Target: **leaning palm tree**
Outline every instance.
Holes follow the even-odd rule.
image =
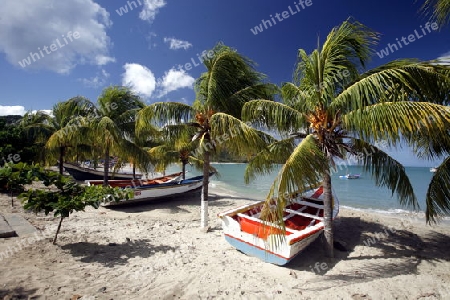
[[[413,131],[424,139],[428,136],[438,136],[445,133],[450,121],[450,116],[446,107],[424,101],[445,97],[450,85],[449,78],[439,71],[441,66],[410,60],[395,61],[366,72],[362,72],[374,51],[373,47],[379,39],[378,34],[360,23],[350,19],[330,31],[323,45],[309,55],[301,48],[298,53],[298,60],[293,82],[284,84],[282,88],[283,103],[264,100],[257,100],[246,103],[243,108],[243,118],[279,132],[284,139],[274,143],[254,157],[248,166],[245,179],[250,180],[256,173],[264,173],[273,170],[275,163],[284,162],[269,193],[265,213],[269,217],[282,219],[282,211],[291,193],[304,191],[322,182],[324,190],[324,220],[327,256],[333,257],[332,202],[331,170],[335,166],[337,158],[345,159],[354,154],[372,175],[377,185],[387,187],[398,196],[401,204],[417,207],[417,200],[403,165],[374,145],[383,139],[393,146],[405,137],[414,139]],[[277,209],[272,212],[269,207],[272,196],[278,196]]]
[[[133,93],[126,87],[111,86],[104,89],[97,102],[97,107],[92,102],[86,108],[89,113],[89,117],[85,120],[85,124],[80,127],[80,132],[84,132],[87,138],[92,144],[101,145],[104,162],[104,186],[108,186],[108,176],[110,164],[110,157],[113,153],[120,158],[134,157],[134,165],[136,165],[142,170],[148,170],[151,161],[146,151],[133,142],[135,138],[135,118],[138,111],[145,106],[138,96]]]
[[[191,140],[200,142],[194,156],[201,155],[203,162],[203,187],[201,195],[201,228],[208,228],[208,189],[210,166],[210,154],[215,150],[226,145],[228,151],[238,154],[249,154],[264,146],[263,135],[239,120],[242,106],[248,101],[254,99],[272,99],[274,89],[272,85],[263,82],[264,75],[256,71],[254,63],[231,48],[220,43],[213,48],[214,55],[205,58],[204,63],[206,70],[195,83],[196,99],[193,106],[175,102],[153,103],[140,111],[138,128],[143,128],[157,121],[161,127],[176,124],[185,124],[195,129],[195,134]]]
[[[75,135],[79,117],[85,116],[84,106],[90,101],[85,98],[78,96],[65,101],[56,103],[53,107],[51,115],[41,111],[35,113],[29,112],[25,115],[21,122],[27,133],[34,137],[38,143],[43,143],[45,146],[44,150],[48,159],[56,156],[58,161],[60,174],[63,174],[63,170],[64,157],[68,148],[77,144],[80,138]]]
[[[437,22],[440,27],[441,27],[447,24],[450,20],[449,15],[450,17],[450,0],[426,0],[421,9],[421,10],[426,13],[424,14],[431,15],[431,19]]]

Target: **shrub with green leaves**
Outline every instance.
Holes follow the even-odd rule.
[[[90,206],[98,208],[101,202],[124,199],[128,200],[133,197],[134,193],[131,189],[126,189],[98,186],[83,186],[73,181],[71,178],[63,176],[56,172],[46,171],[36,176],[51,190],[30,189],[19,196],[24,204],[24,208],[32,211],[36,213],[43,212],[47,215],[53,212],[54,217],[61,217],[53,242],[55,244],[63,219],[68,217],[73,211],[84,211],[85,207]]]
[[[0,192],[9,192],[11,195],[11,205],[13,205],[13,192],[20,192],[24,191],[24,184],[31,184],[34,179],[37,179],[38,175],[46,173],[44,169],[38,165],[31,165],[21,162],[15,164],[10,162],[5,164],[4,166],[0,168]]]

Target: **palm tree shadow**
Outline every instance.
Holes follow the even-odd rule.
[[[0,299],[35,299],[30,297],[34,295],[38,290],[39,289],[35,288],[28,290],[22,287],[13,287],[15,288],[10,288],[6,290],[0,289]]]
[[[325,257],[325,242],[322,235],[286,266],[294,270],[311,272],[324,277],[309,285],[312,290],[326,289],[335,286],[340,286],[350,283],[371,281],[376,279],[393,277],[404,274],[418,274],[418,266],[424,259],[431,263],[441,260],[450,260],[450,253],[443,250],[450,248],[450,235],[433,232],[423,238],[409,231],[401,229],[389,228],[378,223],[364,221],[356,217],[342,217],[335,223],[335,240],[347,249],[335,250],[335,257],[332,261]],[[341,272],[337,275],[326,275],[339,263],[343,262],[353,267],[348,268],[348,272]],[[370,254],[356,256],[354,252],[357,246],[376,248],[376,252],[371,249]]]
[[[115,243],[103,244],[84,242],[69,244],[62,246],[61,249],[70,251],[71,255],[78,258],[82,263],[99,263],[107,267],[114,267],[118,265],[123,265],[127,264],[129,259],[136,257],[146,258],[150,257],[156,253],[161,252],[165,253],[169,251],[175,251],[180,247],[175,247],[163,245],[155,246],[149,243],[149,240],[144,239],[142,240],[130,241],[120,244]]]
[[[164,197],[158,199],[146,201],[130,203],[123,203],[123,204],[105,207],[110,210],[119,211],[127,213],[141,213],[147,211],[162,209],[168,209],[172,213],[190,213],[190,211],[180,206],[200,205],[200,192],[196,192],[186,193],[188,194],[170,196]]]

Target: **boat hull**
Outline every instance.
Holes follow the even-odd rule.
[[[284,234],[279,225],[259,219],[260,212],[265,201],[261,201],[236,208],[218,215],[222,220],[223,233],[227,242],[245,254],[256,257],[266,262],[278,265],[284,265],[290,262],[294,258],[303,250],[318,238],[323,231],[324,227],[323,216],[323,189],[321,188],[309,192],[308,197],[297,195],[291,199],[291,203],[285,209],[285,218],[286,230]],[[339,204],[337,198],[333,195],[333,219],[337,216],[339,209]],[[276,239],[279,243],[272,243]],[[320,189],[320,196],[317,195]]]
[[[260,247],[255,245],[255,243],[247,242],[236,237],[228,234],[224,234],[226,241],[234,247],[244,253],[250,256],[256,257],[265,262],[274,264],[279,265],[285,265],[287,264],[304,250],[308,246],[318,238],[322,232],[322,230],[301,241],[290,247],[289,256],[284,256],[276,252],[271,251],[265,248]]]
[[[147,202],[164,198],[175,196],[182,194],[191,192],[202,188],[203,182],[203,176],[199,176],[191,179],[188,179],[177,182],[166,183],[144,187],[138,187],[134,188],[134,197],[128,200],[122,199],[118,201],[111,201],[102,203],[101,205],[107,207],[111,206],[124,205]]]
[[[103,171],[80,167],[75,165],[64,163],[64,167],[67,172],[76,180],[80,181],[91,180],[102,180],[104,176]],[[133,179],[133,174],[129,173],[122,173],[118,172],[113,174],[109,172],[108,179],[125,180],[129,179]],[[142,176],[142,174],[135,174],[136,179],[140,179]]]

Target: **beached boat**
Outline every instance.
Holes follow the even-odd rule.
[[[109,201],[100,204],[103,206],[112,206],[128,204],[132,204],[146,202],[158,199],[165,198],[194,191],[202,188],[203,180],[203,176],[198,176],[187,179],[178,181],[174,181],[166,183],[156,184],[144,186],[135,187],[131,187],[134,191],[134,197],[128,200],[123,199],[116,201]]]
[[[182,175],[182,172],[178,172],[172,174],[155,178],[143,180],[144,179],[132,180],[134,179],[120,180],[108,180],[109,186],[114,187],[127,187],[131,188],[136,187],[144,187],[157,184],[169,183],[179,181]],[[89,185],[103,185],[103,180],[84,180]]]
[[[345,174],[347,175],[343,175],[339,176],[339,178],[344,179],[358,179],[360,178],[360,174]]]
[[[316,239],[322,232],[324,228],[323,215],[323,187],[318,188],[291,198],[289,203],[284,210],[284,218],[286,229],[284,236],[280,236],[282,233],[281,227],[275,223],[261,220],[260,215],[264,202],[262,201],[246,205],[230,210],[224,212],[218,215],[222,220],[222,225],[225,238],[230,244],[242,252],[249,255],[257,257],[266,262],[281,265],[285,265]],[[338,200],[333,192],[333,219],[337,216],[339,209],[339,205]],[[270,242],[277,238],[282,241],[276,245]]]
[[[79,181],[92,180],[99,180],[103,179],[104,175],[104,171],[99,169],[95,169],[82,167],[78,165],[70,163],[64,163],[63,165],[65,169],[74,179]],[[109,171],[108,179],[116,179],[120,180],[133,179],[133,173],[117,172],[113,173]],[[139,179],[142,178],[142,174],[135,174],[135,178]]]

